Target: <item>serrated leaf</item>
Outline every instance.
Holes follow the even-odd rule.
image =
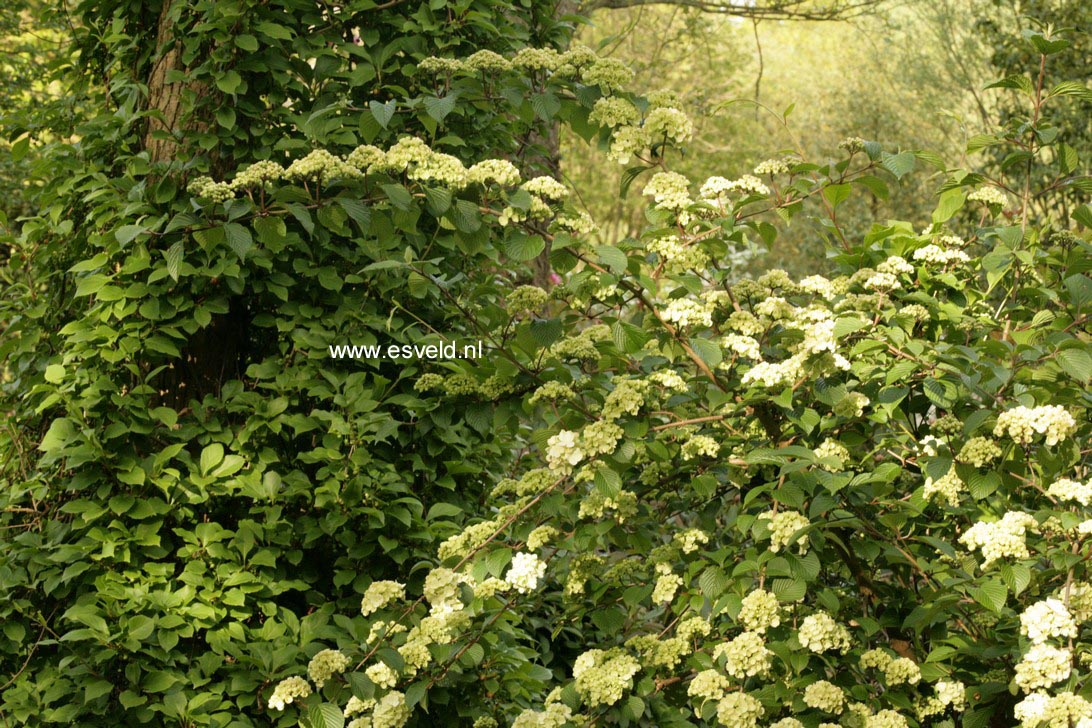
[[[383,184],[381,187],[393,206],[399,210],[408,211],[413,205],[413,199],[411,194],[404,186],[397,184]]]
[[[531,98],[531,104],[535,114],[538,118],[544,121],[551,121],[556,115],[562,106],[556,95],[550,92],[534,94]]]
[[[933,212],[932,217],[933,222],[939,224],[947,221],[964,206],[965,196],[961,189],[956,188],[948,190],[941,194],[937,206]]]
[[[549,346],[559,339],[562,335],[563,329],[562,322],[558,319],[554,318],[552,319],[537,319],[531,322],[529,330],[532,338],[540,347],[544,348]]]
[[[1092,357],[1087,350],[1078,348],[1070,348],[1058,352],[1056,356],[1058,362],[1063,371],[1078,382],[1087,383],[1092,377]]]
[[[125,225],[118,229],[115,233],[116,240],[123,245],[133,241],[135,238],[147,229],[141,225]]]
[[[455,109],[458,96],[455,92],[443,97],[426,97],[423,102],[427,114],[438,122],[441,122]]]
[[[694,338],[689,341],[690,346],[702,361],[710,368],[714,368],[720,364],[723,360],[723,351],[720,345],[711,339],[699,338]]]
[[[893,174],[896,178],[900,179],[914,169],[916,158],[913,152],[903,152],[895,155],[889,154],[884,154],[881,161],[881,166]]]
[[[702,593],[708,599],[713,600],[722,594],[729,586],[730,580],[726,574],[718,567],[714,566],[710,566],[703,571],[699,577],[698,583]]]
[[[457,229],[465,233],[473,233],[481,228],[481,217],[478,205],[468,200],[460,199],[456,200],[453,214],[454,222]]]
[[[165,253],[167,272],[173,280],[178,281],[179,277],[180,266],[183,258],[184,250],[182,241],[176,241]]]
[[[249,229],[238,223],[226,223],[223,228],[227,245],[243,260],[253,247],[253,239]]]
[[[311,722],[312,728],[344,728],[345,722],[344,716],[342,710],[336,705],[329,703],[320,703],[310,707],[308,711],[308,716]]]
[[[995,613],[999,613],[1005,605],[1007,597],[1007,590],[1003,582],[995,580],[991,580],[983,584],[972,591],[972,595],[975,601]]]
[[[263,245],[270,246],[275,246],[284,240],[287,234],[287,228],[283,218],[281,216],[270,215],[256,217],[252,220],[251,224],[259,240]]]
[[[502,250],[507,257],[516,261],[529,261],[542,253],[545,248],[545,241],[541,236],[531,235],[515,230],[510,233],[501,243]]]
[[[619,193],[619,198],[625,198],[631,185],[639,175],[652,168],[645,166],[634,166],[626,169],[622,172]]]
[[[626,271],[628,264],[628,259],[625,253],[614,246],[602,245],[595,248],[598,259],[598,262],[606,267],[615,275],[622,275]]]
[[[381,103],[375,100],[369,101],[369,109],[376,122],[386,130],[396,110],[396,102],[392,100],[385,103]]]
[[[772,581],[772,590],[780,602],[796,602],[802,600],[806,594],[806,584],[803,580],[779,578]]]

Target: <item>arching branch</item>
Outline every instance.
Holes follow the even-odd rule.
[[[771,0],[767,2],[748,3],[717,0],[588,0],[580,4],[580,12],[589,13],[598,9],[614,9],[635,7],[647,5],[675,5],[689,7],[705,12],[762,20],[843,20],[863,14],[881,4],[885,0],[833,0],[829,2],[816,2],[812,0]]]

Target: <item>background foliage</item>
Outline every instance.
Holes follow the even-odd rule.
[[[756,127],[782,129],[775,115],[721,104],[754,77],[689,88],[684,80],[725,60],[745,74],[741,45],[752,27],[708,26],[706,16],[686,15],[676,43],[712,43],[704,67],[670,44],[651,57],[638,30],[625,63],[603,63],[571,42],[577,22],[546,3],[440,2],[413,4],[86,3],[42,26],[68,27],[71,43],[43,62],[64,86],[34,88],[42,103],[3,113],[13,158],[3,240],[2,375],[0,610],[3,719],[18,723],[237,725],[342,725],[348,700],[388,699],[390,721],[562,725],[564,711],[604,723],[668,725],[717,716],[719,700],[692,700],[693,674],[727,667],[716,646],[739,635],[741,598],[769,588],[786,612],[767,637],[771,671],[731,684],[730,695],[753,694],[770,722],[794,714],[811,727],[822,719],[799,695],[818,679],[832,680],[858,704],[915,718],[914,704],[939,680],[963,681],[968,710],[937,719],[1011,726],[1022,608],[1085,580],[1078,510],[1038,491],[1087,474],[1088,296],[1086,81],[1068,49],[1047,47],[1053,67],[1079,79],[1042,105],[1034,102],[1041,46],[1000,44],[1012,29],[1005,16],[960,42],[999,48],[991,63],[1032,83],[1009,82],[985,110],[1008,124],[992,138],[945,126],[907,137],[918,113],[964,99],[940,75],[941,59],[884,96],[867,87],[875,68],[893,75],[897,53],[879,52],[842,97],[838,122],[806,102],[787,121],[809,130],[770,194],[730,195],[718,209],[655,200],[634,219],[604,180],[612,132],[591,113],[604,95],[632,100],[647,112],[667,102],[630,94],[660,65],[680,75],[659,76],[698,121],[698,137],[642,152],[650,169],[627,177],[629,201],[669,166],[694,178],[740,176],[769,154],[740,141]],[[959,452],[1013,404],[1065,406],[1077,419],[1057,445],[1009,443],[989,467],[972,467]],[[491,352],[485,361],[436,364],[331,360],[327,345],[481,340]],[[973,523],[1022,508],[1036,516],[1030,554],[984,570],[958,539]],[[821,249],[810,238],[831,243],[836,290],[811,289],[780,274],[742,283],[737,251],[760,241],[802,274]],[[274,687],[328,648],[340,648],[356,664],[285,714],[269,709]],[[762,387],[761,363],[723,337],[752,335],[769,365],[801,353],[807,314],[833,322],[834,351],[814,350],[797,374]],[[511,161],[526,181],[555,168],[561,138],[560,169],[574,184],[567,203],[545,183],[453,185],[444,173],[489,157]],[[847,657],[812,655],[798,634],[803,619],[822,610],[853,629]],[[427,142],[428,154],[351,175],[337,159],[365,143],[386,151],[407,134]],[[878,645],[920,664],[921,686],[896,686],[861,669],[862,652]],[[912,254],[947,233],[962,235],[971,263],[933,268]],[[303,160],[311,167],[227,190],[196,179],[231,180],[256,162]],[[762,512],[798,510],[812,523],[774,550]],[[420,63],[431,56],[464,60],[485,49],[521,61],[482,72]],[[384,579],[406,584],[409,600],[363,615],[360,597]],[[428,643],[426,665],[407,667],[411,637],[374,624],[394,617]],[[574,664],[593,647],[635,660],[594,666],[587,680],[572,680]],[[897,28],[959,27],[938,11],[884,18]],[[673,233],[706,261],[673,266],[659,241]],[[598,18],[579,38],[594,44],[640,18]],[[924,497],[951,470],[965,486],[954,504]],[[778,111],[793,89],[770,79],[760,98]],[[1003,206],[967,201],[978,187],[1010,190]],[[620,683],[618,700],[594,698],[590,676]],[[563,432],[574,433],[580,468],[569,478]],[[547,566],[541,580],[513,556],[534,552]],[[814,51],[849,45],[832,25]],[[557,285],[546,292],[521,286],[546,271]],[[842,135],[889,139],[835,150]],[[915,262],[884,281],[892,254]],[[749,331],[732,312],[756,312],[761,331]],[[788,25],[772,34],[781,49],[800,31]],[[949,156],[901,151],[934,141]],[[984,60],[960,72],[978,89]],[[827,439],[848,448],[844,459],[822,454]],[[452,590],[447,568],[475,579]],[[380,661],[398,676],[390,686],[373,669]],[[574,215],[585,209],[601,221],[596,231]],[[1061,688],[1083,690],[1081,666]],[[573,49],[561,65],[548,49]]]

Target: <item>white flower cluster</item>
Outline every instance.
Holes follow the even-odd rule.
[[[658,576],[651,598],[654,604],[666,604],[672,601],[677,591],[683,585],[683,579],[679,576],[671,572],[669,567],[665,564],[657,564],[656,568]]]
[[[1083,484],[1069,479],[1059,479],[1048,488],[1048,494],[1057,499],[1063,501],[1075,502],[1085,506],[1092,504],[1092,479]]]
[[[562,728],[570,723],[573,716],[570,708],[561,702],[555,702],[545,706],[544,711],[536,711],[532,709],[528,709],[520,713],[512,724],[512,728]]]
[[[276,687],[268,702],[270,709],[282,710],[298,698],[307,698],[312,692],[312,688],[306,680],[298,676],[294,676],[283,680]]]
[[[749,175],[745,175],[739,179],[733,180],[718,176],[709,177],[702,185],[699,193],[702,200],[716,206],[724,206],[728,201],[728,195],[738,193],[745,197],[754,195],[761,196],[768,196],[770,192],[769,188],[756,177]]]
[[[851,648],[851,641],[849,632],[845,627],[839,624],[826,612],[818,612],[804,618],[799,628],[798,638],[802,646],[813,652],[819,653],[834,650],[844,654]]]
[[[1026,692],[1048,687],[1069,677],[1071,670],[1072,657],[1070,651],[1043,644],[1036,644],[1031,647],[1015,667],[1015,683]]]
[[[921,672],[919,666],[911,659],[904,657],[893,659],[883,668],[886,683],[890,686],[905,684],[917,684],[921,678]]]
[[[847,448],[835,439],[827,438],[816,448],[813,451],[816,457],[822,460],[830,460],[834,463],[820,463],[818,467],[831,472],[836,472],[844,470],[850,459],[850,454]]]
[[[536,554],[530,553],[517,553],[513,558],[509,569],[505,576],[505,581],[516,590],[521,593],[528,593],[536,588],[540,579],[544,576],[546,569],[546,564],[540,560]]]
[[[915,267],[900,256],[890,256],[877,266],[877,271],[897,276],[900,275],[913,275],[915,271]]]
[[[970,259],[962,250],[948,250],[934,244],[930,244],[914,251],[913,256],[914,260],[939,265],[946,265],[953,262],[966,262]]]
[[[1008,202],[1008,197],[1003,191],[994,187],[983,187],[973,191],[967,195],[967,201],[977,201],[982,202],[988,205],[995,205],[1004,207]]]
[[[658,255],[668,273],[679,273],[695,269],[702,269],[708,266],[710,259],[707,253],[698,245],[684,245],[677,235],[663,235],[654,239],[647,244],[646,249]]]
[[[718,702],[717,711],[717,721],[726,728],[756,728],[759,720],[762,716],[764,711],[761,703],[757,698],[742,692],[735,692],[724,697]]]
[[[584,459],[584,451],[579,447],[576,432],[567,430],[562,430],[548,439],[546,457],[550,470],[560,474],[569,474],[573,467]]]
[[[510,161],[501,159],[487,159],[473,165],[467,170],[466,177],[468,183],[472,184],[485,185],[492,183],[502,186],[509,187],[517,185],[520,181],[520,174],[517,168]]]
[[[967,441],[958,452],[957,459],[961,462],[970,463],[976,467],[981,468],[997,459],[1003,454],[996,441],[985,437],[975,437]]]
[[[1015,706],[1014,717],[1021,721],[1020,728],[1092,728],[1092,703],[1069,691],[1061,692],[1053,697],[1041,691],[1031,693]]]
[[[688,687],[687,694],[693,699],[699,699],[699,705],[707,700],[720,700],[731,686],[730,680],[715,669],[701,670],[696,674]]]
[[[666,139],[677,144],[687,141],[693,136],[694,128],[693,123],[685,113],[676,108],[670,107],[660,107],[649,112],[645,119],[644,127],[653,140],[658,142]]]
[[[662,315],[665,320],[684,328],[695,326],[703,326],[707,327],[712,325],[712,311],[708,305],[688,298],[680,298],[669,301],[662,311]]]
[[[1036,526],[1035,518],[1026,512],[1012,511],[1006,513],[1000,521],[992,522],[979,521],[964,532],[959,541],[971,550],[980,549],[984,558],[982,566],[986,568],[996,560],[1005,557],[1011,557],[1019,559],[1029,558],[1030,554],[1027,548],[1025,537],[1027,530]]]
[[[846,698],[844,691],[832,683],[823,680],[807,685],[803,698],[806,705],[831,714],[841,714],[845,708]]]
[[[632,679],[641,667],[634,657],[616,649],[606,651],[594,649],[582,654],[574,661],[573,674],[576,689],[589,706],[612,705],[618,702],[625,691],[632,688]]]
[[[334,649],[325,649],[318,652],[310,661],[308,667],[308,675],[317,688],[321,689],[324,685],[333,675],[342,673],[350,664],[349,658],[339,651]]]
[[[591,123],[612,128],[637,123],[640,119],[640,111],[629,101],[620,97],[608,96],[597,100],[589,117]]]
[[[759,519],[770,520],[769,528],[771,544],[769,549],[775,553],[789,545],[794,534],[798,531],[809,526],[810,522],[808,518],[797,511],[788,510],[777,512],[770,511],[759,515]],[[805,554],[808,549],[808,535],[802,535],[797,539],[796,544],[800,554]]]
[[[896,276],[887,272],[876,271],[864,281],[863,286],[867,289],[879,291],[889,291],[901,289],[902,285]]]
[[[691,528],[678,533],[673,539],[678,545],[681,551],[685,554],[693,553],[701,547],[709,542],[709,537],[705,532],[700,529]]]
[[[953,465],[945,475],[935,481],[931,478],[926,477],[924,488],[924,497],[929,500],[937,496],[946,501],[950,507],[958,507],[961,493],[965,490],[963,481],[958,476]]]
[[[687,440],[681,447],[680,454],[684,460],[691,460],[703,456],[712,458],[717,456],[721,447],[713,438],[706,435],[694,435]]]
[[[768,175],[785,174],[789,173],[790,169],[788,161],[780,159],[767,159],[757,165],[754,169],[754,175]]]
[[[689,193],[689,180],[683,175],[673,172],[657,172],[649,181],[643,191],[643,195],[652,197],[657,207],[678,212],[690,206],[692,202]]]
[[[757,361],[762,361],[761,352],[759,342],[750,336],[737,334],[727,334],[723,340],[724,346],[738,356]]]
[[[1026,636],[1034,644],[1041,644],[1052,638],[1075,638],[1077,634],[1077,624],[1073,617],[1061,600],[1054,598],[1049,598],[1031,605],[1021,615],[1021,633]]]
[[[714,650],[714,659],[725,658],[725,671],[731,676],[741,680],[755,676],[766,675],[771,668],[773,653],[766,648],[764,639],[758,632],[747,632],[742,633],[730,641],[718,645]]]
[[[738,618],[747,630],[763,634],[767,629],[779,626],[781,622],[781,610],[776,596],[772,593],[758,588],[743,598]]]
[[[1076,422],[1072,415],[1059,405],[1049,405],[1032,408],[1018,406],[1000,414],[993,434],[998,437],[1008,434],[1016,443],[1024,445],[1030,444],[1036,434],[1044,435],[1046,446],[1054,446],[1074,433],[1076,429]]]
[[[361,603],[361,614],[367,616],[384,607],[390,602],[396,599],[403,599],[405,595],[405,586],[397,582],[391,581],[373,581],[366,590]]]
[[[658,384],[667,389],[677,391],[687,391],[689,388],[685,379],[674,370],[662,369],[654,372],[649,376],[649,380]]]
[[[378,662],[366,668],[365,674],[368,679],[377,686],[386,689],[393,688],[397,682],[397,675],[393,669],[385,663]]]

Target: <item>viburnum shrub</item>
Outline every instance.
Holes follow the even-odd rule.
[[[341,158],[321,149],[288,166],[241,170],[232,181],[201,180],[192,187],[209,214],[241,197],[320,199],[319,182],[357,191],[379,209],[432,220],[441,231],[465,228],[470,215],[519,259],[550,242],[554,267],[567,276],[554,289],[512,285],[502,300],[453,300],[490,346],[486,360],[437,365],[416,380],[421,396],[471,405],[517,395],[523,402],[520,426],[528,446],[474,515],[443,541],[433,558],[364,587],[359,611],[337,617],[338,635],[306,647],[311,661],[275,677],[260,699],[283,724],[384,728],[406,725],[693,725],[876,728],[1007,725],[1092,726],[1088,623],[1092,620],[1092,475],[1088,468],[1091,285],[1088,205],[1072,212],[1084,233],[1029,219],[1024,161],[1049,157],[1055,137],[1043,112],[1055,95],[1089,95],[1080,84],[1045,85],[1042,66],[1030,84],[1009,79],[999,85],[1025,90],[1031,110],[1025,122],[971,144],[1010,144],[1013,160],[1000,178],[947,168],[932,219],[922,228],[900,221],[877,222],[860,242],[842,236],[837,207],[857,187],[882,192],[884,176],[902,177],[922,154],[885,152],[874,142],[846,139],[839,159],[822,165],[791,156],[764,162],[751,174],[694,181],[670,171],[666,158],[693,128],[667,98],[637,100],[616,92],[625,70],[593,61],[600,98],[588,103],[611,156],[641,161],[648,226],[638,238],[594,246],[594,223],[572,212],[564,185],[547,177],[524,179],[501,159],[465,165],[410,136],[386,148],[363,146]],[[787,221],[808,196],[824,201],[832,247],[832,271],[795,280],[778,270],[742,280],[727,262],[753,237],[775,241],[774,214]],[[448,283],[425,257],[411,251],[382,267],[442,292]],[[510,63],[493,56],[422,63],[452,77]],[[1088,192],[1069,160],[1060,160],[1056,185]],[[1065,42],[1030,32],[1043,62]],[[540,67],[560,74],[567,60],[527,51]],[[457,699],[473,686],[478,700]]]

